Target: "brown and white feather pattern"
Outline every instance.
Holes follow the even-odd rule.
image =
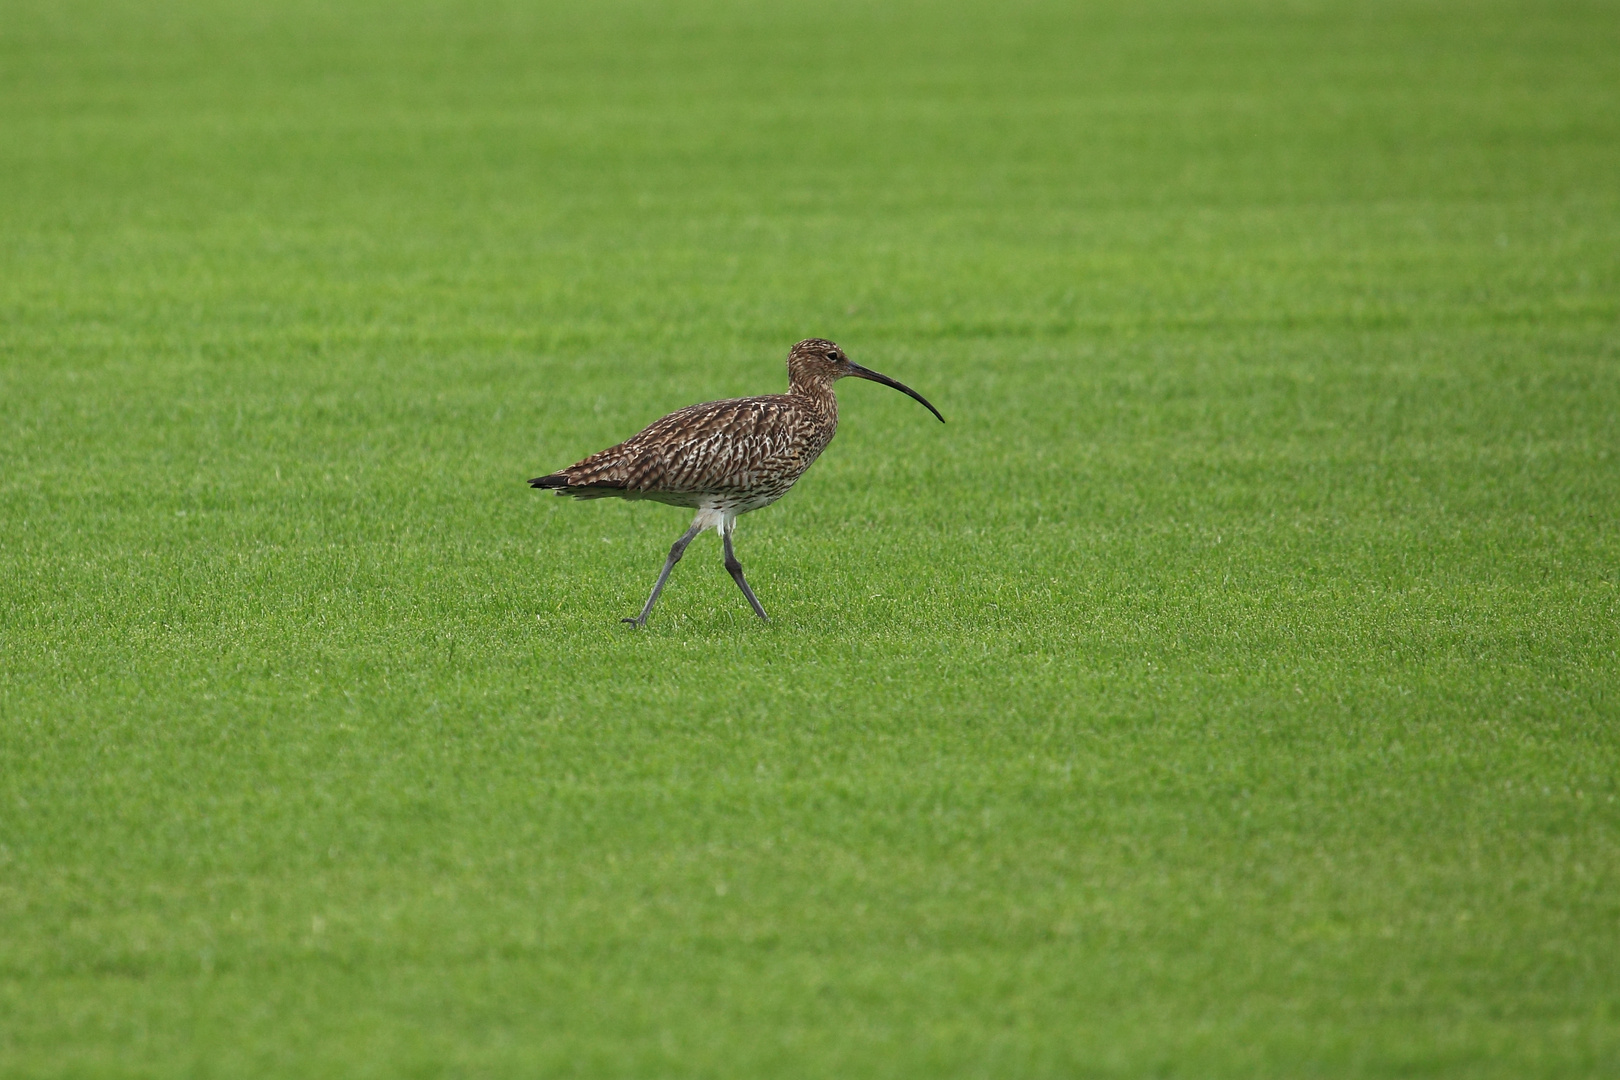
[[[829,444],[837,428],[836,402],[830,391],[824,395],[795,393],[723,400],[694,405],[665,416],[624,442],[596,453],[544,480],[560,494],[584,498],[612,497],[649,499],[675,505],[742,513],[765,506],[783,496]]]

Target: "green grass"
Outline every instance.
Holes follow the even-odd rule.
[[[0,3],[0,1076],[1503,1077],[1620,1073],[1620,27],[1610,3],[586,4]],[[786,500],[739,522],[738,551],[775,624],[757,625],[706,536],[691,548],[645,633],[626,629],[687,514],[659,506],[564,502],[522,485],[695,400],[782,390],[787,346],[815,334],[931,397],[949,424],[881,386],[844,384],[840,437]]]

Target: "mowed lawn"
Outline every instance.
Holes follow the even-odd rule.
[[[261,1077],[1582,1077],[1620,1074],[1620,24],[1613,3],[1270,2],[929,4],[5,2],[0,8],[0,1076]],[[737,550],[774,623],[759,624],[725,573],[712,534],[693,544],[644,633],[627,627],[688,514],[652,504],[570,503],[523,485],[696,400],[784,390],[787,347],[818,335],[932,398],[950,422],[871,382],[841,383],[842,433],[788,498],[739,522]]]

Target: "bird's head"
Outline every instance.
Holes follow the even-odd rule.
[[[837,380],[846,377],[855,377],[877,382],[895,389],[911,397],[926,407],[943,423],[943,417],[936,408],[918,393],[898,381],[854,363],[836,343],[825,339],[812,338],[801,341],[791,349],[788,360],[790,379],[795,387],[821,386],[828,387]]]

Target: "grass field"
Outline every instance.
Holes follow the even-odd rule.
[[[1250,2],[937,4],[97,3],[0,0],[0,1076],[1612,1077],[1620,1067],[1620,19],[1613,3]],[[931,397],[949,424],[881,386],[843,383],[841,435],[786,500],[739,522],[738,552],[775,623],[757,624],[704,536],[686,556],[645,633],[627,629],[686,511],[551,499],[523,485],[689,402],[784,389],[786,348],[816,334]]]

